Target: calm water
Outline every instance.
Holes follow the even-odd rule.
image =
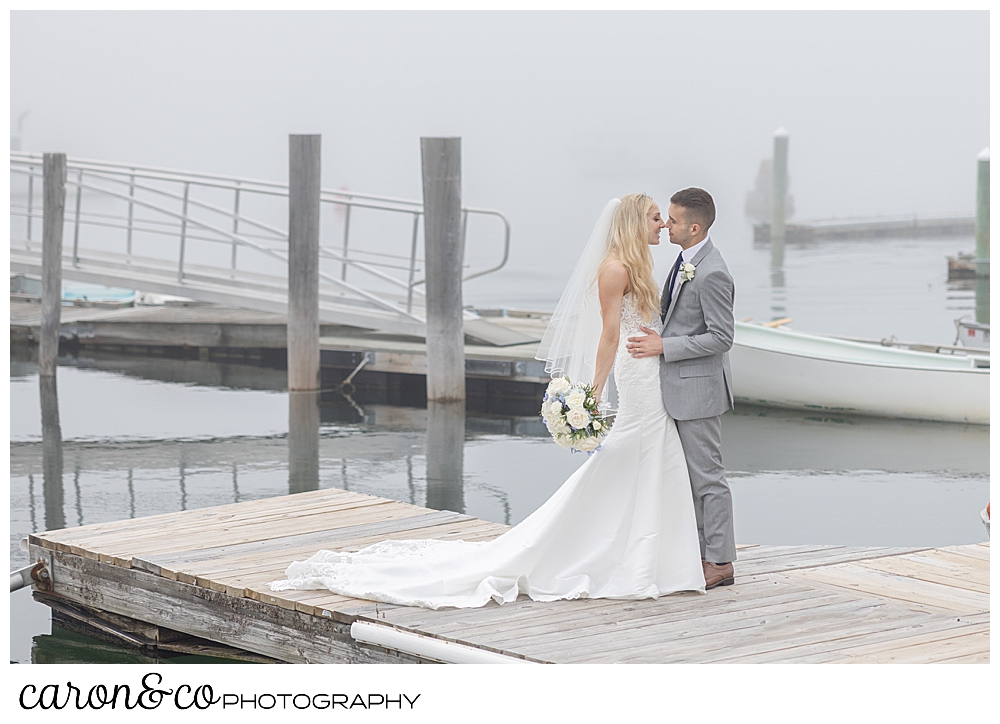
[[[338,487],[431,507],[456,510],[488,520],[515,525],[543,502],[584,460],[552,444],[538,418],[439,411],[372,404],[327,394],[320,400],[318,420],[301,415],[285,391],[283,371],[192,361],[129,359],[64,359],[50,403],[58,403],[62,476],[43,453],[40,387],[35,367],[21,351],[11,360],[10,568],[28,562],[17,542],[29,532],[277,496],[306,489]],[[978,514],[989,498],[989,429],[984,427],[812,415],[745,407],[724,416],[724,456],[734,491],[737,538],[742,543],[942,546],[986,540]],[[772,277],[767,250],[752,250],[748,240],[722,248],[737,281],[736,318],[794,317],[794,328],[810,331],[947,343],[954,339],[954,319],[975,309],[972,290],[946,283],[945,255],[973,249],[972,239],[836,243],[787,251],[783,276]],[[11,660],[23,662],[136,661],[143,658],[51,627],[47,610],[23,590],[12,596]],[[465,299],[474,304],[543,309],[552,308],[562,288],[540,272],[508,272],[468,284]],[[656,262],[663,268],[673,250],[660,248]],[[318,447],[318,458],[301,459],[312,443]]]

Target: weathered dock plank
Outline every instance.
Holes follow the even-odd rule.
[[[282,551],[313,546],[317,549],[328,544],[374,535],[390,535],[415,528],[419,528],[462,520],[475,520],[469,516],[447,511],[433,511],[379,522],[349,525],[316,532],[309,532],[246,542],[146,555],[141,558],[133,554],[132,565],[156,573],[169,576],[179,570],[178,566],[196,566],[200,563],[212,564],[216,562],[238,560],[247,556],[258,556],[267,552]]]
[[[848,633],[837,631],[831,636],[822,637],[812,642],[793,641],[790,645],[757,653],[745,651],[733,651],[731,655],[715,659],[713,663],[817,663],[850,662],[853,650],[885,643],[889,651],[904,648],[921,637],[939,636],[945,638],[961,634],[962,630],[972,626],[988,626],[988,622],[970,623],[964,618],[931,618],[907,626],[900,626],[895,622],[890,622],[880,629],[852,630]]]
[[[900,647],[898,642],[860,646],[846,652],[851,663],[927,663],[962,662],[970,659],[981,662],[988,662],[989,644],[989,624],[980,624],[967,627],[972,630],[960,633],[954,631],[933,633],[910,637],[905,647]]]
[[[955,613],[976,613],[989,610],[989,594],[972,591],[963,588],[911,578],[904,573],[896,574],[889,571],[872,569],[861,564],[850,563],[820,568],[797,571],[789,575],[797,578],[863,594],[931,607]]]
[[[169,631],[247,652],[250,659],[296,662],[411,662],[435,660],[402,645],[396,650],[359,642],[351,634],[353,624],[381,624],[409,637],[406,641],[441,640],[464,648],[539,662],[573,663],[768,662],[989,662],[989,544],[932,548],[824,546],[740,546],[736,585],[703,593],[679,593],[652,600],[576,600],[545,603],[523,598],[502,606],[492,603],[481,608],[431,610],[374,603],[321,590],[271,592],[269,582],[281,578],[287,565],[320,549],[355,550],[383,540],[424,538],[490,540],[508,527],[447,511],[437,511],[342,490],[323,490],[210,508],[34,534],[28,538],[31,558],[45,558],[52,574],[52,590],[38,594],[43,601],[101,613],[118,621],[136,621],[129,631]]]
[[[186,516],[165,527],[159,519],[149,525],[104,531],[91,535],[60,531],[51,539],[74,552],[80,551],[110,557],[121,551],[149,554],[157,550],[183,550],[202,545],[214,547],[259,539],[279,534],[282,528],[295,524],[301,525],[301,530],[332,520],[335,525],[349,525],[365,516],[404,517],[421,513],[422,509],[393,501],[385,501],[365,495],[366,499],[354,499],[343,501],[311,502],[298,508],[294,504],[288,512],[265,510],[244,516],[229,514],[218,516]],[[319,520],[307,520],[315,515]]]
[[[933,559],[929,561],[909,556],[898,556],[889,561],[877,559],[861,561],[859,566],[931,583],[982,593],[989,595],[989,572],[975,569],[961,571],[958,566],[947,567],[936,565]]]
[[[881,558],[923,550],[918,548],[886,547],[876,547],[866,548],[830,545],[818,546],[778,547],[767,547],[757,551],[750,550],[740,555],[740,575],[755,575],[761,573],[774,573],[829,565],[872,558]]]
[[[167,521],[176,528],[189,523],[245,520],[262,515],[270,515],[286,510],[290,512],[300,508],[318,508],[344,500],[353,500],[362,504],[376,504],[379,499],[338,489],[326,489],[306,497],[266,498],[205,508],[90,524],[85,526],[44,532],[45,545],[49,547],[76,540],[98,539],[106,534],[126,534],[132,531],[145,531]]]
[[[573,663],[588,661],[599,663],[653,662],[678,663],[693,661],[713,663],[719,659],[732,657],[734,653],[741,657],[758,652],[779,649],[793,642],[821,640],[847,628],[865,632],[878,629],[886,625],[901,626],[909,620],[902,614],[882,609],[870,602],[856,600],[829,604],[825,606],[809,606],[774,612],[768,617],[754,621],[743,620],[730,622],[718,630],[709,630],[699,627],[688,635],[684,632],[674,639],[676,627],[655,626],[648,630],[636,630],[617,640],[609,647],[569,648],[563,654],[566,661]],[[658,645],[651,644],[656,639],[666,640]]]

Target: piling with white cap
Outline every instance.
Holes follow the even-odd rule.
[[[976,243],[976,320],[981,323],[989,324],[990,230],[990,157],[989,146],[982,150],[978,157],[977,207],[975,233]]]
[[[771,223],[770,238],[772,266],[778,267],[783,266],[785,239],[785,225],[786,211],[788,150],[789,138],[788,131],[782,126],[774,132],[774,139],[772,173]]]

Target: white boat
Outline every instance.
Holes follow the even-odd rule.
[[[978,349],[984,349],[988,350],[990,346],[990,325],[987,323],[980,323],[969,319],[967,315],[955,320],[956,328],[956,337],[955,344]]]
[[[813,334],[737,321],[733,348],[730,353],[735,400],[765,406],[874,416],[989,425],[989,351],[930,345],[903,345],[893,342],[863,341]],[[936,351],[923,351],[910,348],[915,346]]]

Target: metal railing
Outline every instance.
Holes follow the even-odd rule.
[[[123,261],[129,265],[135,258],[136,237],[171,237],[177,239],[176,276],[178,283],[184,284],[189,243],[224,245],[229,249],[227,268],[234,281],[245,252],[287,266],[287,224],[280,221],[268,223],[245,213],[250,199],[288,198],[288,184],[140,165],[68,157],[66,223],[72,230],[72,265],[80,264],[81,226],[124,231]],[[336,236],[327,229],[320,243],[320,257],[339,266],[339,274],[320,271],[321,280],[349,295],[414,320],[414,295],[423,296],[420,259],[418,254],[423,206],[419,201],[337,189],[321,189],[321,206],[336,207],[343,213],[343,231]],[[398,244],[395,253],[380,238],[379,249],[367,249],[352,240],[352,214],[362,210],[413,217],[406,245]],[[11,201],[11,216],[26,218],[24,243],[30,250],[37,242],[32,238],[34,221],[42,217],[41,200],[35,198],[42,174],[42,154],[11,152],[12,191],[14,176],[27,178],[26,201]],[[470,216],[497,217],[503,224],[501,260],[497,264],[465,274],[464,281],[495,272],[508,263],[510,243],[510,223],[504,214],[492,209],[462,207],[463,250]],[[405,313],[397,305],[347,280],[350,269],[405,293]],[[88,207],[98,198],[126,206],[121,214]],[[229,203],[220,202],[220,197],[229,197]]]

